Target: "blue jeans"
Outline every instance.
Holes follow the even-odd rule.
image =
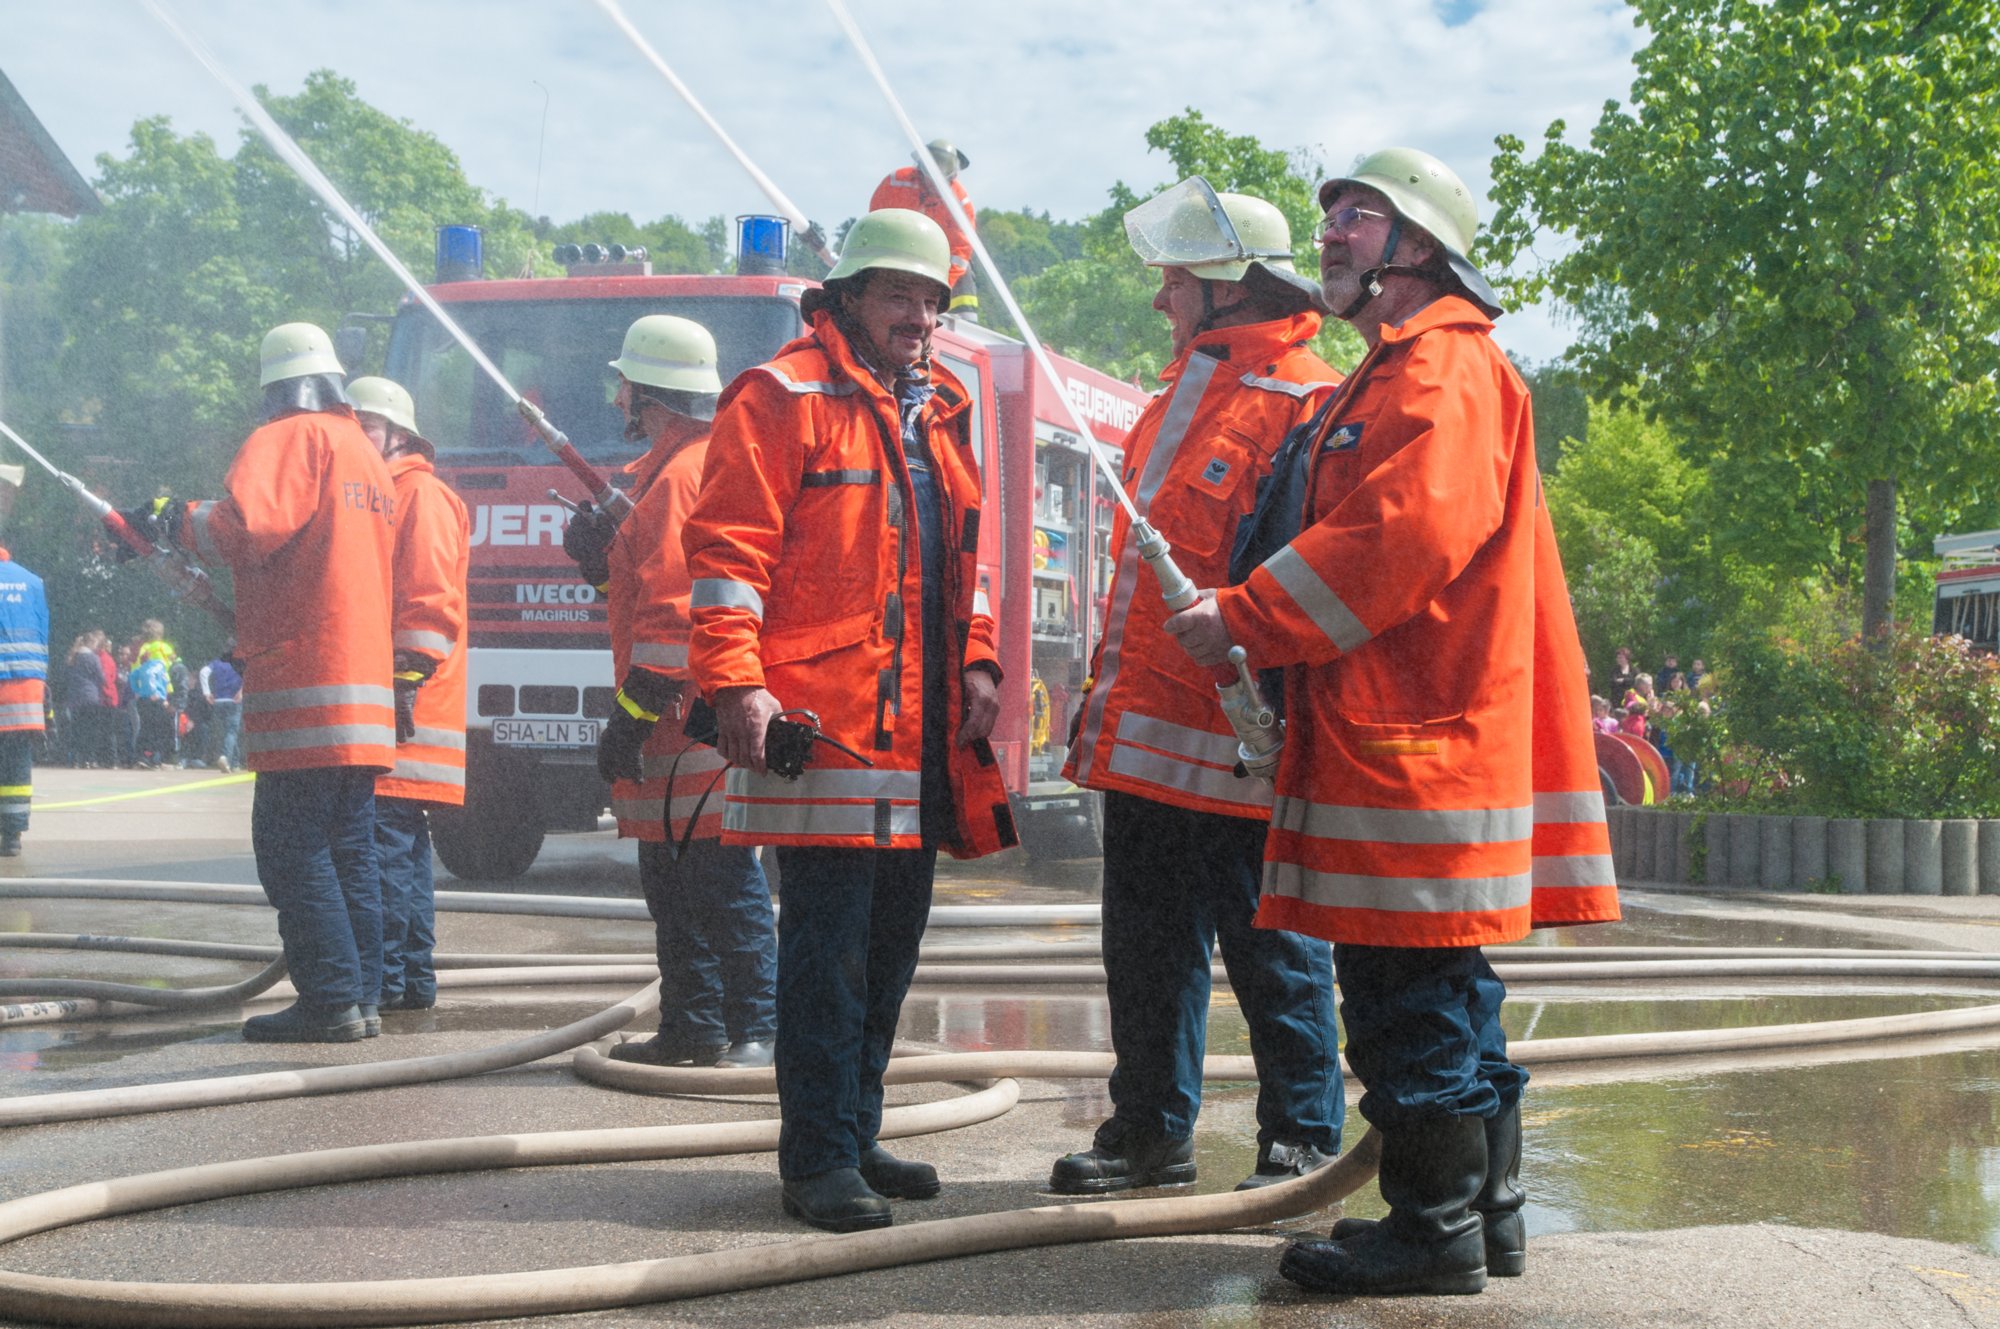
[[[374,840],[381,882],[382,932],[382,968],[380,995],[382,1002],[394,1002],[406,997],[424,1003],[435,1001],[436,981],[433,957],[435,938],[432,845],[424,803],[415,800],[378,796],[375,801]]]
[[[218,757],[228,760],[233,767],[240,767],[242,762],[240,747],[242,708],[240,700],[224,701],[212,702],[210,726],[210,748],[204,755],[211,761]]]
[[[1259,1143],[1308,1144],[1328,1154],[1339,1150],[1345,1108],[1334,1020],[1330,947],[1322,940],[1254,926],[1266,828],[1262,821],[1191,811],[1115,791],[1104,796],[1103,950],[1116,1066],[1109,1083],[1115,1116],[1145,1134],[1180,1139],[1190,1136],[1199,1110],[1211,982],[1211,952],[1218,939],[1231,984],[1247,1023],[1260,1083],[1257,1105]]]
[[[1347,1058],[1364,1088],[1358,1111],[1372,1124],[1389,1132],[1446,1116],[1475,1116],[1491,1120],[1518,1102],[1529,1074],[1508,1060],[1500,1013],[1506,990],[1479,948],[1398,948],[1336,944],[1333,957],[1342,993],[1341,1016],[1348,1035]]]
[[[772,1039],[776,1025],[777,946],[768,884],[754,848],[723,845],[719,840],[693,840],[676,863],[663,842],[639,841],[640,881],[656,931],[656,954],[662,977],[659,1028],[661,1041],[693,1049]]]
[[[278,914],[279,931],[290,976],[304,1006],[322,1014],[377,1001],[381,982],[382,908],[374,837],[376,772],[372,768],[336,767],[261,773],[253,786],[252,837],[260,882]]]
[[[888,1061],[903,1000],[912,978],[931,900],[936,851],[780,847],[785,906],[779,914],[776,1070],[782,1124],[778,1152],[781,1176],[794,1180],[857,1165],[860,1153],[874,1145],[882,1114],[882,1075]]]

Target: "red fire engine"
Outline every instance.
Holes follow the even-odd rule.
[[[1942,560],[1935,587],[1933,632],[1938,635],[1956,635],[1968,639],[1973,646],[1989,652],[2000,650],[2000,530],[1938,537],[1933,540],[1934,551]]]
[[[577,481],[548,455],[518,413],[428,312],[411,300],[397,313],[385,373],[411,390],[443,475],[465,499],[473,521],[467,802],[432,822],[438,853],[455,876],[490,879],[517,876],[532,864],[548,831],[595,829],[609,797],[594,764],[594,744],[615,695],[604,606],[560,550],[567,511],[548,491],[582,499]],[[975,429],[990,519],[981,526],[980,577],[1000,630],[1003,711],[994,738],[1029,853],[1053,857],[1096,853],[1096,799],[1060,779],[1064,725],[1081,689],[1111,570],[1107,554],[1112,506],[1062,403],[1019,341],[948,317],[933,341],[936,355],[975,392]],[[641,314],[670,313],[695,319],[715,334],[723,380],[770,358],[803,328],[797,302],[809,285],[753,252],[734,276],[653,275],[645,261],[604,261],[617,251],[592,246],[558,254],[569,261],[565,279],[482,280],[467,270],[443,271],[430,292],[502,371],[599,469],[612,474],[644,449],[625,438],[610,367],[628,325]],[[1065,389],[1100,441],[1117,449],[1147,400],[1141,390],[1059,357]]]

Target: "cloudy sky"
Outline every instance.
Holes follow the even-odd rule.
[[[1641,32],[1618,0],[1263,0],[1226,6],[1185,0],[951,0],[928,9],[882,0],[848,0],[921,132],[953,138],[974,160],[964,179],[979,206],[1039,209],[1069,219],[1100,209],[1110,183],[1164,184],[1168,166],[1143,143],[1146,126],[1192,105],[1225,128],[1342,168],[1373,147],[1404,143],[1434,151],[1483,192],[1494,135],[1511,132],[1533,143],[1557,117],[1583,135],[1606,99],[1625,97]],[[354,81],[365,100],[442,138],[478,185],[516,205],[562,219],[600,210],[690,218],[766,210],[753,183],[590,0],[174,0],[182,18],[239,81],[294,92],[310,69],[328,66]],[[876,179],[908,156],[897,125],[821,0],[626,0],[627,13],[739,144],[809,215],[832,225],[862,209]],[[124,151],[133,120],[156,113],[232,144],[241,125],[225,92],[132,0],[0,0],[0,67],[87,178],[99,153]],[[1540,310],[1501,320],[1502,343],[1538,359],[1558,353],[1567,340]]]

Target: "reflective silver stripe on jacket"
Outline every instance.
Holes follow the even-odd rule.
[[[641,759],[643,779],[665,779],[672,775],[678,782],[695,775],[707,776],[725,767],[726,762],[714,748],[704,744],[692,745],[678,757],[678,767],[673,753],[643,753]],[[721,790],[718,784],[716,799],[721,798]]]
[[[1469,845],[1502,844],[1529,841],[1532,833],[1532,811],[1530,807],[1458,810],[1373,808],[1326,804],[1290,797],[1276,799],[1272,827],[1324,839],[1430,845]]]
[[[1529,872],[1499,877],[1459,878],[1408,878],[1314,871],[1296,864],[1269,861],[1264,875],[1263,894],[1295,899],[1320,907],[1365,909],[1403,913],[1449,913],[1502,911],[1528,908],[1533,884]]]
[[[0,705],[0,725],[10,726],[30,721],[38,727],[45,722],[44,706],[39,703],[11,703]]]
[[[1537,856],[1532,861],[1533,885],[1538,888],[1611,887],[1617,883],[1612,859],[1608,854]]]
[[[1119,557],[1112,608],[1106,618],[1098,673],[1092,685],[1075,749],[1077,783],[1087,784],[1091,773],[1107,704],[1120,670],[1124,629],[1139,578],[1137,543],[1128,532]],[[1191,356],[1185,371],[1175,384],[1133,500],[1142,516],[1149,511],[1151,499],[1163,482],[1206,391],[1221,363],[1210,356]]]
[[[415,729],[411,744],[452,749],[462,751],[466,748],[466,737],[462,730],[446,729],[420,726]]]
[[[837,382],[792,380],[776,370],[766,366],[766,371],[789,391],[799,395],[822,395],[843,396],[852,395],[860,390],[859,385],[850,381]]]
[[[761,620],[764,614],[764,606],[760,593],[753,587],[745,583],[725,578],[697,578],[692,582],[691,599],[691,610],[716,607],[734,607],[747,609]]]
[[[1247,373],[1241,377],[1240,382],[1247,387],[1279,393],[1301,400],[1319,390],[1336,388],[1339,384],[1328,381],[1306,382],[1301,383]]]
[[[359,684],[333,684],[244,694],[244,715],[266,714],[277,711],[339,705],[373,705],[392,709],[394,705],[394,688]]]
[[[463,789],[465,785],[465,772],[463,767],[416,761],[399,758],[387,778],[418,781]]]
[[[190,513],[189,523],[193,531],[197,555],[204,561],[212,564],[224,561],[222,554],[214,540],[211,525],[212,514],[217,505],[216,501],[203,501],[195,504]]]
[[[884,828],[874,801],[853,803],[781,803],[739,799],[731,795],[723,808],[723,828],[753,835],[789,835],[864,838],[876,838]],[[891,838],[921,835],[920,807],[916,802],[888,802],[886,832]]]
[[[247,729],[242,736],[245,753],[271,752],[304,748],[354,746],[378,746],[391,749],[394,745],[393,725],[345,724],[261,732]]]
[[[393,636],[393,645],[398,648],[436,652],[443,658],[448,658],[455,648],[455,642],[443,634],[427,630],[404,629],[396,631]]]
[[[972,611],[976,615],[991,617],[991,606],[987,593],[983,588],[975,591],[973,599]]]
[[[1551,824],[1601,823],[1606,820],[1602,792],[1598,790],[1571,792],[1546,792],[1533,794],[1534,821],[1537,825]]]
[[[634,642],[631,653],[631,663],[676,668],[685,667],[688,662],[688,647],[684,644],[673,644],[653,642]]]
[[[1109,773],[1247,808],[1270,807],[1273,787],[1266,781],[1239,778],[1233,773],[1238,756],[1235,736],[1195,729],[1129,711],[1121,715],[1107,767]]]
[[[699,822],[714,825],[719,821],[724,807],[724,794],[719,789],[703,803],[700,793],[674,798],[671,814],[674,819],[676,835],[684,830],[687,818],[694,815],[698,805],[701,809]],[[616,798],[611,805],[613,813],[619,820],[661,827],[668,813],[665,798],[654,798]]]
[[[33,642],[0,642],[0,656],[13,655],[22,655],[45,660],[48,653],[46,645]]]
[[[1367,642],[1372,635],[1340,598],[1292,546],[1286,545],[1264,562],[1261,567],[1275,579],[1317,628],[1343,652],[1350,652]]]

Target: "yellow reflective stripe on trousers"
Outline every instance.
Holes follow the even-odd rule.
[[[1529,907],[1532,888],[1531,873],[1479,878],[1407,878],[1313,871],[1298,864],[1267,862],[1262,893],[1296,899],[1312,905],[1329,908],[1351,908],[1404,913],[1460,913],[1502,911]]]

